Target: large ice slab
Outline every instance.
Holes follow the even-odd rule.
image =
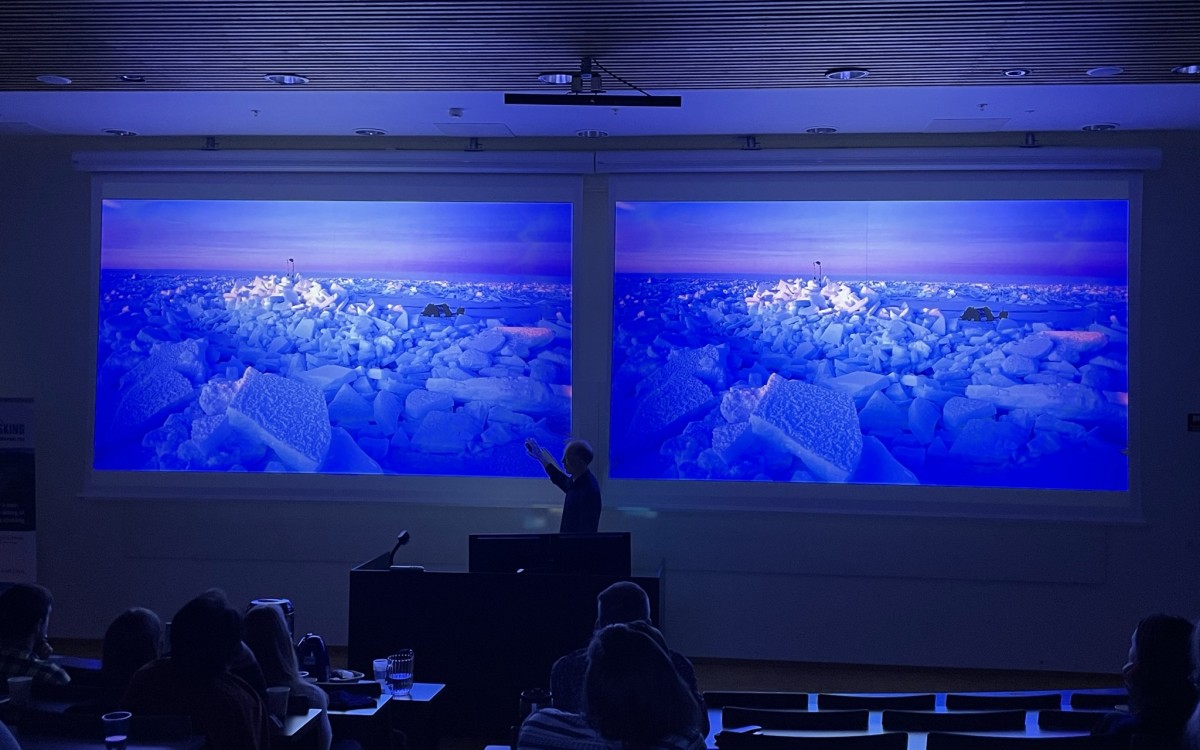
[[[971,385],[966,387],[966,393],[969,398],[987,401],[1005,409],[1022,408],[1051,415],[1062,419],[1101,420],[1115,419],[1124,415],[1123,409],[1109,402],[1100,391],[1079,383],[1048,383],[1044,384],[1021,384],[1004,388],[985,385]]]
[[[328,409],[322,393],[314,386],[277,375],[260,373],[250,367],[239,382],[237,393],[226,411],[231,426],[243,433],[256,437],[271,448],[288,468],[300,471],[312,471],[321,465],[330,447],[331,431]]]
[[[111,429],[118,438],[124,438],[160,422],[166,415],[187,403],[195,397],[196,392],[189,380],[168,365],[161,365],[150,370],[131,383],[121,398],[112,418]]]
[[[826,388],[772,374],[764,388],[763,396],[749,418],[755,434],[795,455],[817,476],[827,481],[844,482],[853,474],[861,457],[863,440],[853,401],[849,396]]]
[[[467,380],[456,380],[448,378],[429,378],[425,385],[430,392],[450,395],[456,402],[481,401],[490,405],[503,405],[514,411],[537,415],[565,414],[569,412],[569,399],[559,395],[546,383],[523,376],[514,378],[480,377]]]

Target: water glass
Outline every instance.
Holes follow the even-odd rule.
[[[387,670],[387,683],[392,695],[406,695],[411,692],[413,684],[413,673],[414,653],[412,649],[402,649],[389,656]]]
[[[125,750],[131,717],[131,713],[127,711],[116,711],[101,715],[105,741],[106,750]]]
[[[386,684],[389,659],[385,658],[377,659],[372,661],[374,679],[382,685]]]

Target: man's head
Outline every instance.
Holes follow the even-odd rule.
[[[0,594],[0,643],[27,648],[32,648],[35,643],[46,636],[53,600],[49,590],[37,584],[15,584]]]
[[[594,456],[593,452],[589,444],[582,440],[571,440],[564,448],[562,462],[564,470],[572,476],[580,474],[587,470]]]
[[[648,596],[640,586],[631,582],[616,582],[597,595],[597,619],[595,625],[597,631],[611,624],[624,624],[642,621],[650,622],[650,609]]]

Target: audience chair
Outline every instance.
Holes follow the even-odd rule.
[[[1126,692],[1108,693],[1086,693],[1078,692],[1072,694],[1069,699],[1069,705],[1074,709],[1112,709],[1120,705],[1128,705],[1129,697]]]
[[[769,735],[728,732],[721,732],[716,735],[716,743],[719,750],[907,750],[908,742],[908,734],[901,732],[888,732],[876,734],[855,734],[828,736],[795,736]]]
[[[1026,712],[1022,710],[944,713],[938,712],[884,710],[882,714],[882,726],[885,731],[950,732],[995,731],[1023,731],[1026,726]]]
[[[937,697],[933,694],[882,694],[878,695],[862,694],[827,694],[823,693],[818,695],[817,704],[820,710],[834,709],[843,710],[861,709],[876,710],[891,709],[914,710],[934,710]]]
[[[809,712],[805,711],[752,708],[732,706],[725,706],[722,710],[722,726],[728,728],[756,726],[766,729],[823,731],[867,731],[870,713],[866,710],[830,711]]]
[[[771,709],[807,710],[809,701],[809,693],[782,692],[743,691],[705,691],[703,696],[707,709],[717,709],[732,706]]]
[[[1051,731],[1067,731],[1090,732],[1106,714],[1102,711],[1051,710],[1046,709],[1038,712],[1037,722],[1040,729]]]
[[[1113,742],[1113,738],[1087,735],[1046,737],[1028,736],[997,736],[930,732],[926,739],[926,750],[1118,750],[1121,746]]]
[[[978,695],[950,693],[946,695],[945,706],[949,711],[966,710],[998,710],[1021,709],[1025,710],[1060,709],[1063,701],[1062,693],[1054,692],[1052,693],[1027,693],[1012,695]]]

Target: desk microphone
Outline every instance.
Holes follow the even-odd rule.
[[[406,530],[402,530],[397,536],[395,544],[392,549],[389,556],[389,570],[416,570],[423,571],[423,566],[401,565],[395,565],[394,560],[396,553],[400,547],[408,543],[410,539],[410,533]]]

